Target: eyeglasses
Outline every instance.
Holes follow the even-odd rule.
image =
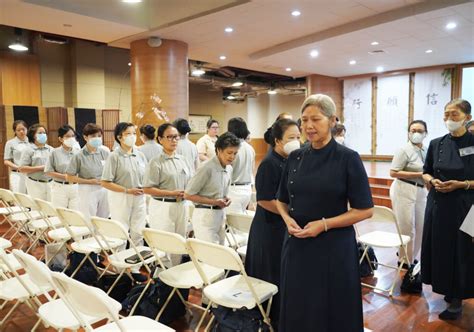
[[[211,126],[210,129],[219,129],[218,125],[217,127],[215,126],[214,126]]]
[[[178,135],[169,135],[164,137],[169,141],[178,141],[180,140],[180,136]]]

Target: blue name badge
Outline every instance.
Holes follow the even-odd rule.
[[[459,149],[460,156],[462,157],[470,155],[473,155],[474,153],[474,146],[470,146],[465,148]]]

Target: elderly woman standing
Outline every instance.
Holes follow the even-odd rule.
[[[444,119],[449,134],[431,141],[428,150],[423,172],[423,178],[429,190],[425,216],[421,257],[422,281],[427,284],[431,284],[434,292],[445,295],[445,299],[449,304],[448,308],[439,314],[439,318],[445,320],[453,320],[459,318],[462,312],[462,299],[474,298],[474,243],[469,235],[459,230],[474,202],[474,136],[466,130],[465,123],[471,119],[471,105],[466,100],[456,99],[451,101],[445,106]]]
[[[200,162],[203,162],[210,159],[216,155],[215,146],[218,137],[219,129],[219,121],[212,119],[207,122],[207,134],[203,136],[198,140],[196,144],[199,155]]]
[[[282,251],[281,285],[280,289],[281,303],[279,331],[363,331],[363,316],[357,246],[353,224],[371,217],[373,204],[367,176],[361,160],[357,153],[336,142],[332,137],[331,130],[336,125],[336,107],[331,98],[321,94],[308,96],[302,106],[302,129],[310,144],[290,154],[281,179],[277,206],[289,232],[285,236]]]

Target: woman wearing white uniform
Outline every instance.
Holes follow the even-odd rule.
[[[173,125],[178,131],[181,136],[177,146],[176,153],[184,157],[186,164],[192,175],[194,174],[199,165],[199,156],[197,148],[195,144],[189,140],[188,136],[191,131],[191,127],[186,119],[179,118],[174,121]]]
[[[425,211],[427,194],[422,177],[423,171],[423,167],[426,155],[426,149],[422,143],[427,133],[427,126],[425,122],[421,120],[415,120],[410,123],[409,128],[409,141],[406,146],[396,152],[392,161],[390,176],[396,179],[392,184],[390,190],[390,196],[392,203],[393,210],[396,216],[402,234],[410,236],[412,240],[408,243],[407,250],[408,257],[411,263],[419,259],[420,254]]]
[[[205,161],[212,158],[216,154],[215,149],[215,144],[217,140],[219,131],[219,122],[211,118],[207,123],[207,134],[203,136],[198,140],[196,144],[199,155],[199,158],[201,162]]]
[[[241,142],[239,151],[235,159],[232,164],[232,177],[231,186],[229,189],[229,198],[231,199],[231,203],[227,209],[228,212],[245,213],[249,204],[251,199],[253,179],[253,172],[255,164],[255,149],[245,140],[250,134],[245,121],[241,117],[236,117],[229,120],[228,125],[228,131],[234,134]]]
[[[83,136],[86,142],[81,151],[73,156],[66,170],[66,181],[74,183],[78,183],[79,203],[79,210],[88,218],[95,216],[105,218],[109,218],[109,207],[107,199],[107,190],[100,185],[100,180],[105,162],[110,154],[108,150],[104,149],[102,143],[102,138],[103,130],[95,124],[89,123],[83,128]]]
[[[28,145],[22,152],[19,171],[27,176],[26,185],[28,194],[34,198],[37,198],[49,201],[51,192],[51,178],[45,174],[44,169],[49,156],[53,149],[52,147],[46,144],[47,138],[46,128],[40,124],[33,124],[28,130],[28,139],[32,144]]]
[[[66,171],[73,156],[81,150],[77,148],[76,132],[70,125],[64,125],[58,129],[58,138],[61,144],[62,145],[54,149],[49,157],[44,171],[48,176],[52,177],[53,181],[51,184],[51,201],[55,207],[62,207],[77,210],[79,206],[78,187],[77,183],[68,182],[66,178]]]
[[[185,237],[187,224],[186,207],[185,202],[183,198],[186,185],[190,177],[190,173],[185,162],[184,157],[176,153],[178,143],[180,136],[176,128],[169,123],[164,123],[158,129],[158,139],[163,148],[163,153],[153,158],[149,163],[146,168],[144,179],[144,192],[152,197],[149,207],[149,223],[151,228],[177,233]],[[179,263],[179,257],[172,257],[173,264]]]
[[[238,152],[240,144],[240,140],[232,133],[225,133],[216,140],[216,155],[200,166],[188,184],[185,191],[184,198],[195,203],[195,209],[192,216],[192,221],[195,237],[202,240],[220,244],[224,244],[224,208],[228,207],[231,202],[228,196],[228,191],[230,184],[232,173],[232,164]]]
[[[138,150],[144,154],[148,162],[155,157],[161,154],[163,150],[162,146],[155,141],[155,133],[156,129],[152,125],[146,124],[140,128],[140,138],[144,144],[140,146],[139,145]]]
[[[102,186],[108,190],[108,198],[111,209],[111,218],[120,222],[129,230],[130,236],[134,244],[138,246],[143,244],[143,240],[142,231],[145,227],[146,209],[145,198],[143,188],[143,178],[147,161],[145,155],[139,151],[134,147],[136,140],[136,132],[135,125],[125,122],[117,123],[114,132],[115,141],[120,144],[120,147],[112,152],[105,164],[102,176]]]
[[[14,138],[7,141],[5,146],[4,155],[4,164],[10,169],[9,182],[10,186],[10,190],[14,192],[24,193],[28,192],[26,190],[25,175],[19,172],[21,156],[22,151],[29,145],[27,134],[27,125],[25,121],[21,120],[17,120],[13,122],[13,130],[15,134]]]

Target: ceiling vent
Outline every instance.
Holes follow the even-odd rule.
[[[387,52],[381,49],[379,50],[375,50],[367,52],[371,55],[386,54],[387,54]]]
[[[69,39],[59,36],[47,34],[41,34],[41,39],[45,41],[45,42],[62,45],[67,44],[69,41]]]

